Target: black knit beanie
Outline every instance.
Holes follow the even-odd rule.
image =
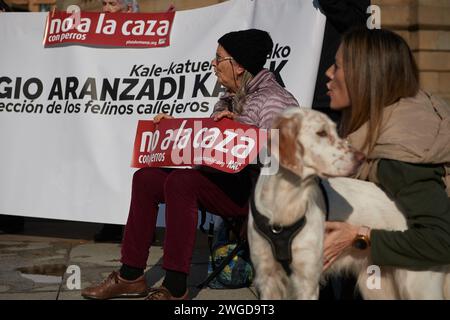
[[[224,35],[217,41],[233,58],[237,62],[253,75],[255,75],[262,70],[268,55],[272,50],[273,46],[273,42],[269,34],[265,31],[253,29],[244,30],[231,32]]]

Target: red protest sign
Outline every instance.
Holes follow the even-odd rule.
[[[267,131],[227,119],[223,119],[217,122],[209,118],[195,119],[164,119],[159,124],[155,124],[151,121],[139,121],[135,139],[132,163],[132,167],[140,168],[144,167],[185,166],[206,165],[225,172],[236,173],[243,169],[247,164],[256,163],[258,153],[267,143]]]
[[[149,13],[108,13],[82,12],[68,13],[55,11],[48,14],[45,28],[44,43],[44,47],[51,47],[66,44],[81,44],[99,46],[132,47],[165,47],[170,45],[170,35],[173,23],[175,12]]]

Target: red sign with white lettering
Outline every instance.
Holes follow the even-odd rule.
[[[165,119],[156,124],[151,121],[139,120],[134,146],[132,167],[140,168],[149,166],[154,167],[182,167],[200,165],[206,165],[225,172],[236,173],[243,169],[247,164],[256,163],[258,154],[267,143],[267,131],[227,119],[216,121],[208,118],[194,119]]]
[[[49,12],[46,23],[44,39],[44,46],[47,47],[59,46],[65,44],[81,44],[97,46],[132,47],[165,47],[170,45],[170,34],[173,23],[175,12],[152,13],[111,13],[79,12],[69,13],[55,11],[57,12]]]

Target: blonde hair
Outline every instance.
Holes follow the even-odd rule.
[[[368,132],[362,149],[367,148],[368,152],[372,150],[378,137],[383,114],[383,108],[395,103],[401,98],[415,96],[419,89],[418,69],[411,51],[404,39],[389,30],[377,29],[371,30],[364,28],[358,28],[350,31],[342,37],[343,61],[343,66],[345,73],[345,78],[352,107],[344,109],[340,130],[342,135],[346,136],[360,128],[364,123],[368,122]]]

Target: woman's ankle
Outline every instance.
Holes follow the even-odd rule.
[[[120,277],[126,280],[132,281],[137,279],[143,275],[144,273],[144,269],[142,268],[138,268],[123,264],[120,269],[119,274],[120,272]]]
[[[180,272],[170,270],[166,270],[166,275],[163,281],[162,285],[169,291],[172,296],[177,297],[181,297],[186,294],[187,286],[187,274]]]

